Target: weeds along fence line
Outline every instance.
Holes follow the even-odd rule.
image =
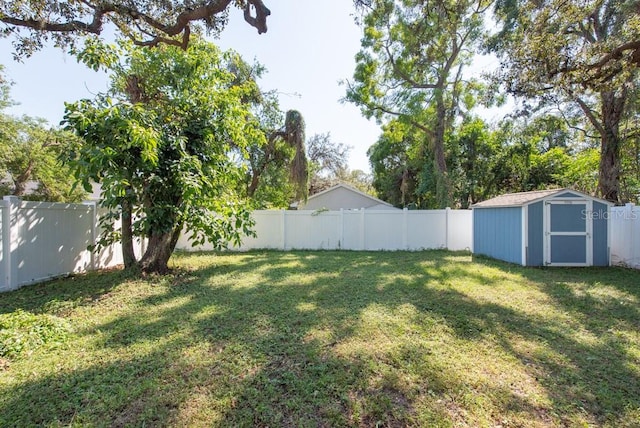
[[[385,251],[433,249],[472,250],[472,210],[366,210],[323,211],[260,210],[252,212],[257,236],[245,238],[241,246],[232,249],[240,251],[259,249],[292,250],[296,249],[319,250],[358,250]],[[177,248],[188,251],[212,250],[212,245],[192,247],[184,235],[178,241]]]
[[[630,203],[624,206],[611,208],[610,215],[610,226],[611,236],[610,240],[611,262],[614,265],[619,265],[633,268],[640,269],[640,207]]]

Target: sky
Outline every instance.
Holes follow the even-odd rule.
[[[354,8],[351,0],[269,0],[265,2],[272,12],[268,20],[268,32],[261,35],[244,21],[241,10],[232,9],[228,25],[218,39],[210,39],[224,49],[235,49],[248,62],[255,60],[266,67],[267,72],[260,82],[261,89],[278,91],[282,111],[293,109],[300,111],[305,120],[307,138],[317,134],[330,133],[332,141],[350,146],[349,168],[370,172],[366,151],[379,137],[380,128],[374,121],[365,119],[355,105],[341,102],[346,90],[339,81],[352,78],[355,67],[354,57],[360,47],[361,30],[354,22]],[[10,114],[45,118],[51,125],[57,125],[63,119],[64,103],[92,97],[96,94],[107,89],[108,79],[105,74],[90,70],[59,49],[48,47],[19,63],[13,60],[10,40],[0,38],[0,64],[4,64],[7,77],[14,82],[11,93],[13,99],[20,104],[9,109]],[[482,115],[491,119],[492,112]]]

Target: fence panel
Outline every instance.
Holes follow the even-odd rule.
[[[425,211],[422,210],[418,211],[407,211],[407,238],[408,249],[413,250],[447,248],[447,211],[443,210],[433,210]]]
[[[343,219],[342,217],[343,225],[342,230],[343,234],[342,239],[342,249],[349,250],[365,250],[365,236],[364,223],[362,219],[364,215],[364,211],[350,211],[342,211]]]
[[[610,213],[610,243],[611,263],[614,265],[621,265],[636,268],[640,268],[640,207],[636,207],[632,204],[628,204],[623,207],[612,207]]]
[[[242,244],[238,249],[242,251],[253,249],[284,249],[283,235],[284,231],[283,211],[269,210],[261,210],[253,212],[253,218],[255,222],[254,230],[256,233],[256,237],[247,237],[243,238]]]
[[[402,211],[390,211],[386,210],[378,211],[373,210],[369,211],[365,210],[362,219],[364,222],[364,236],[365,244],[364,246],[366,250],[402,250],[406,249],[406,228],[405,219],[406,212]]]
[[[44,202],[27,202],[13,196],[5,196],[0,202],[0,291],[9,291],[21,286],[44,281],[59,276],[101,268],[116,266],[122,263],[120,245],[113,245],[93,254],[87,247],[94,245],[98,232],[95,203],[81,204],[48,203]],[[138,241],[133,247],[139,256],[144,248],[143,243]]]
[[[86,248],[93,243],[92,237],[93,219],[93,207],[88,205],[35,202],[21,202],[17,208],[16,223],[18,241],[12,255],[12,262],[17,268],[17,278],[18,286],[37,282],[69,273],[85,271],[91,269],[91,254]]]
[[[402,210],[393,211],[385,210],[348,210],[319,212],[315,211],[281,211],[268,210],[256,211],[252,214],[255,221],[256,237],[245,237],[241,246],[231,249],[243,251],[254,249],[310,249],[379,250],[416,250],[442,248],[457,250],[471,249],[472,245],[471,241],[472,213],[468,210],[448,210],[418,210],[414,211]],[[192,247],[184,233],[176,248],[189,251],[211,250],[212,246],[208,244]]]
[[[471,251],[473,247],[472,243],[473,231],[473,214],[471,210],[448,210],[447,233],[447,247],[449,250],[456,251],[464,250]]]
[[[338,249],[340,246],[342,230],[340,226],[341,216],[340,212],[335,211],[316,213],[312,211],[285,211],[286,218],[285,225],[285,244],[284,249],[322,249],[326,250]]]

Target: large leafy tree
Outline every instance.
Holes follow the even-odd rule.
[[[302,114],[294,110],[283,113],[280,109],[276,91],[265,92],[257,90],[243,97],[243,102],[250,106],[252,114],[256,117],[267,140],[265,144],[252,144],[238,151],[239,158],[246,170],[244,180],[241,184],[240,193],[250,199],[252,207],[258,209],[287,207],[297,198],[303,199],[307,197],[308,181],[308,166],[305,147],[305,126]],[[248,64],[238,56],[230,65],[230,70],[235,74],[237,82],[258,80],[266,70],[260,63]],[[242,151],[246,150],[246,157]]]
[[[623,200],[638,203],[640,196],[640,127],[636,125],[640,122],[640,98],[637,89],[630,97],[629,104],[624,117],[624,122],[622,126],[624,138],[621,149],[621,191]]]
[[[500,55],[502,66],[499,77],[511,93],[529,98],[535,97],[544,103],[565,106],[572,105],[579,108],[588,126],[595,132],[600,143],[600,157],[598,191],[600,195],[612,201],[620,201],[621,149],[627,130],[621,127],[630,106],[630,98],[637,88],[637,71],[640,55],[640,10],[636,1],[617,0],[601,1],[597,0],[577,1],[552,0],[545,2],[518,0],[514,1],[498,1],[495,14],[502,28],[492,41],[491,48]]]
[[[253,98],[259,90],[254,80],[241,78],[233,71],[238,61],[237,54],[220,52],[214,45],[198,40],[185,51],[172,46],[130,49],[125,62],[112,66],[113,78],[109,94],[67,105],[65,117],[67,127],[83,138],[85,142],[70,153],[69,160],[77,176],[87,186],[91,180],[101,183],[103,191],[103,203],[110,212],[102,221],[108,223],[122,212],[122,236],[104,236],[105,239],[122,238],[125,266],[138,266],[145,272],[164,272],[180,234],[185,227],[194,243],[206,240],[220,247],[229,242],[239,242],[243,233],[250,233],[251,222],[245,203],[237,192],[243,178],[242,159],[249,144],[264,144],[265,137],[246,100]],[[134,235],[148,238],[148,246],[140,260],[136,260],[131,243]]]
[[[566,135],[556,129],[552,134],[542,125],[546,123],[556,123],[553,117],[543,116],[528,124],[525,120],[508,119],[503,121],[495,132],[493,137],[498,145],[492,157],[492,169],[491,173],[495,184],[494,193],[511,192],[521,192],[562,186],[564,182],[564,174],[571,160],[569,148],[565,146]]]
[[[266,127],[265,134],[269,137],[266,145],[249,147],[247,193],[252,199],[253,205],[258,208],[287,208],[294,202],[305,199],[307,195],[312,195],[328,188],[340,182],[345,182],[367,191],[370,190],[370,184],[366,176],[362,171],[357,172],[348,170],[347,160],[350,147],[334,141],[329,133],[315,134],[304,141],[304,135],[299,133],[305,130],[299,126],[300,116],[299,112],[289,111],[286,116],[283,127],[278,128],[274,126],[282,121],[282,117],[273,121],[271,127]]]
[[[0,37],[9,36],[13,38],[17,56],[27,56],[39,49],[48,41],[52,40],[56,46],[67,47],[74,46],[78,39],[88,36],[100,36],[110,27],[115,29],[118,34],[140,46],[156,46],[160,44],[169,44],[186,48],[193,33],[200,33],[204,32],[216,34],[222,30],[228,22],[230,9],[235,7],[243,11],[244,20],[261,34],[267,32],[267,21],[271,12],[264,0],[152,0],[144,1],[122,0],[68,0],[63,2],[56,0],[3,0],[0,4]],[[370,7],[371,0],[353,0],[357,7]]]
[[[267,19],[271,12],[262,0],[203,0],[185,1],[161,0],[139,1],[117,0],[68,0],[63,2],[56,0],[9,0],[0,2],[1,35],[13,37],[18,55],[28,55],[41,47],[50,38],[58,46],[72,46],[78,39],[88,35],[100,36],[109,25],[116,28],[119,34],[142,46],[155,46],[161,43],[176,45],[187,48],[192,32],[204,31],[216,33],[223,29],[228,20],[229,9],[234,6],[244,10],[244,20],[261,34],[267,31]]]
[[[568,186],[590,193],[596,189],[593,178],[598,166],[593,165],[594,149],[575,144],[575,134],[558,116],[541,116],[532,121],[510,118],[493,127],[476,117],[468,116],[448,133],[445,144],[454,200],[452,206],[466,208],[472,204],[506,192],[519,192],[553,187]],[[435,196],[436,183],[432,152],[424,149],[419,133],[415,128],[397,121],[391,121],[384,129],[383,134],[368,152],[374,175],[374,185],[380,197],[398,206],[422,208],[433,208],[438,206]]]
[[[5,75],[4,66],[0,64],[0,110],[3,110],[9,106],[13,104],[10,95],[10,87],[11,85]]]
[[[433,152],[433,157],[438,205],[443,207],[452,204],[453,192],[446,161],[445,136],[452,128],[463,107],[470,107],[476,98],[472,95],[478,87],[476,82],[463,80],[463,68],[470,63],[473,53],[483,34],[484,13],[491,4],[491,0],[436,1],[414,0],[371,0],[364,11],[362,49],[356,56],[357,64],[353,82],[348,83],[346,99],[360,106],[364,114],[382,121],[394,119],[410,125],[423,133],[423,145]]]

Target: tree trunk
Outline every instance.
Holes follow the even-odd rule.
[[[20,197],[24,196],[24,195],[26,188],[26,183],[21,181],[15,180],[14,181],[14,189],[12,195],[15,196]]]
[[[601,93],[602,103],[602,109],[601,150],[599,168],[599,173],[598,190],[601,196],[605,199],[615,203],[620,202],[620,184],[621,162],[620,158],[621,142],[619,135],[619,127],[626,99],[626,91],[623,90],[622,94],[617,94],[612,91]]]
[[[446,124],[446,108],[441,89],[437,89],[436,98],[436,110],[437,122],[435,126],[434,139],[434,160],[436,176],[436,201],[440,208],[445,208],[451,206],[452,198],[452,191],[447,169],[444,141],[444,137]]]
[[[247,195],[250,199],[254,196],[258,186],[260,177],[265,168],[264,169],[264,166],[258,170],[254,170],[252,174],[251,182],[247,190]]]
[[[122,235],[122,253],[125,270],[135,266],[137,262],[134,251],[132,225],[132,210],[130,201],[124,200],[121,202],[122,212],[121,229]]]
[[[27,181],[30,179],[33,172],[34,166],[34,161],[30,160],[27,167],[18,177],[14,179],[14,187],[13,196],[21,197],[25,195]]]
[[[140,267],[142,272],[147,273],[165,274],[169,271],[168,262],[174,250],[182,229],[182,225],[176,227],[173,231],[162,233],[156,233],[152,232],[148,239],[148,247],[140,262]]]

